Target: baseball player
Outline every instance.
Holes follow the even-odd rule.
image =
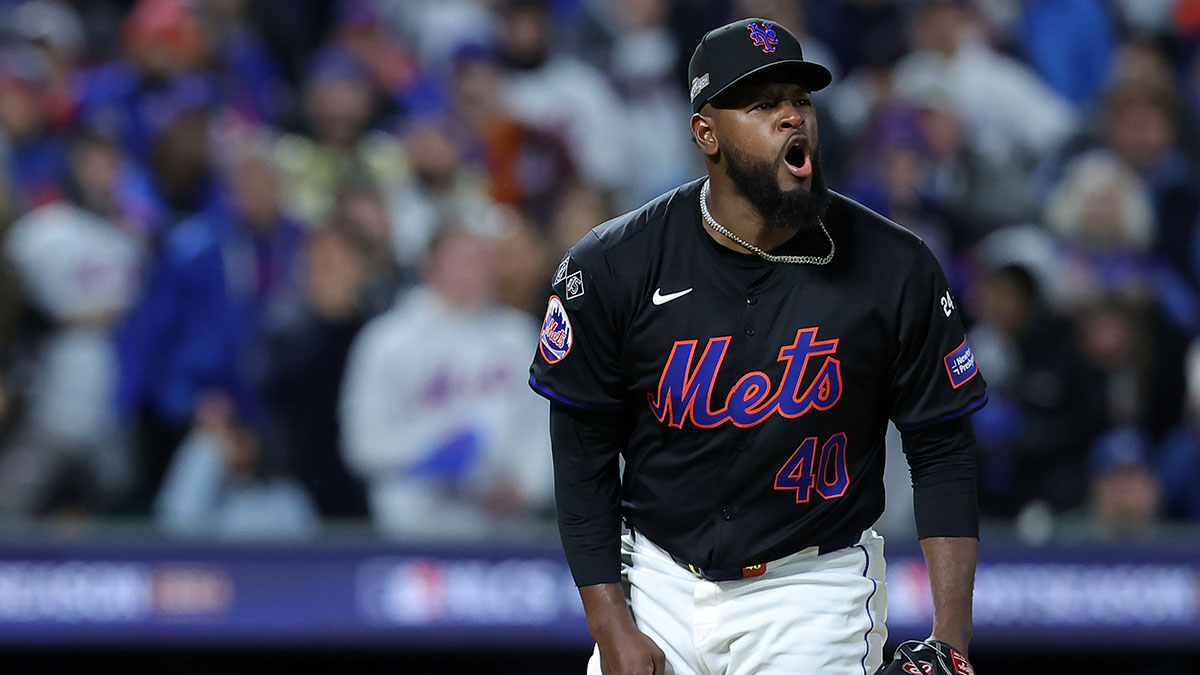
[[[804,60],[798,40],[781,26],[753,17],[707,32],[690,59],[691,132],[706,161],[707,175],[595,229],[570,250],[557,269],[530,377],[530,386],[553,402],[550,419],[559,524],[563,545],[596,643],[589,674],[875,674],[883,662],[886,609],[882,539],[870,527],[883,510],[884,433],[889,418],[901,429],[914,484],[915,518],[932,585],[935,619],[930,639],[903,645],[889,670],[970,673],[965,653],[971,633],[971,595],[978,548],[975,449],[969,417],[987,398],[952,295],[935,259],[917,236],[824,186],[818,156],[819,138],[811,93],[831,83],[828,69]]]

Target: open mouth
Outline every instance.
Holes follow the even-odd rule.
[[[784,161],[790,173],[797,177],[802,179],[810,177],[812,173],[812,167],[810,153],[805,139],[801,138],[797,138],[790,143],[784,155]]]

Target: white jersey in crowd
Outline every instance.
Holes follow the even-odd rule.
[[[528,353],[538,336],[534,319],[522,312],[493,305],[465,310],[450,307],[431,288],[419,287],[405,296],[392,310],[368,323],[351,349],[341,399],[342,447],[348,465],[367,482],[372,518],[379,529],[392,535],[476,536],[495,533],[507,523],[519,526],[520,516],[548,506],[553,490],[549,442],[544,431],[548,414],[547,403],[528,389]],[[526,506],[508,520],[491,515],[481,502],[504,484],[510,485]]]
[[[14,222],[4,240],[4,253],[15,269],[20,282],[34,304],[54,320],[64,323],[80,320],[93,320],[99,316],[121,314],[136,300],[143,249],[138,240],[112,222],[84,209],[65,203],[53,203],[34,210]]]
[[[117,423],[116,395],[120,364],[111,328],[136,299],[141,278],[140,272],[145,250],[140,240],[113,222],[70,203],[58,202],[39,207],[17,219],[3,237],[3,256],[23,288],[26,298],[52,322],[52,328],[39,342],[26,366],[27,377],[16,380],[17,390],[26,402],[26,413],[19,431],[0,454],[0,515],[25,515],[33,511],[62,474],[84,467],[96,492],[117,495],[133,481],[133,463]]]

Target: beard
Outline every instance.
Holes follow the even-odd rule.
[[[726,173],[740,193],[750,201],[768,222],[779,228],[802,230],[815,229],[830,203],[831,196],[823,178],[818,152],[813,151],[811,157],[812,166],[811,187],[807,189],[800,187],[790,190],[784,190],[779,187],[777,165],[769,161],[758,161],[736,150],[726,149],[724,153],[727,160]]]

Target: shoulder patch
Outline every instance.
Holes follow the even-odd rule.
[[[544,359],[551,364],[561,361],[569,352],[573,343],[573,330],[563,304],[558,295],[552,295],[549,300],[540,336],[539,350]]]
[[[559,298],[563,306],[575,310],[580,310],[585,302],[585,273],[578,261],[572,254],[568,252],[556,269],[551,286],[551,293]]]
[[[951,384],[956,389],[963,385],[979,373],[974,355],[965,337],[961,345],[943,358]]]
[[[942,310],[946,317],[950,317],[956,308],[950,291],[948,289],[939,299]]]
[[[566,278],[571,259],[569,256],[563,258],[559,265],[553,278],[552,285],[556,285]]]
[[[566,278],[566,289],[565,298],[569,301],[584,295],[585,291],[582,271],[577,271]]]

